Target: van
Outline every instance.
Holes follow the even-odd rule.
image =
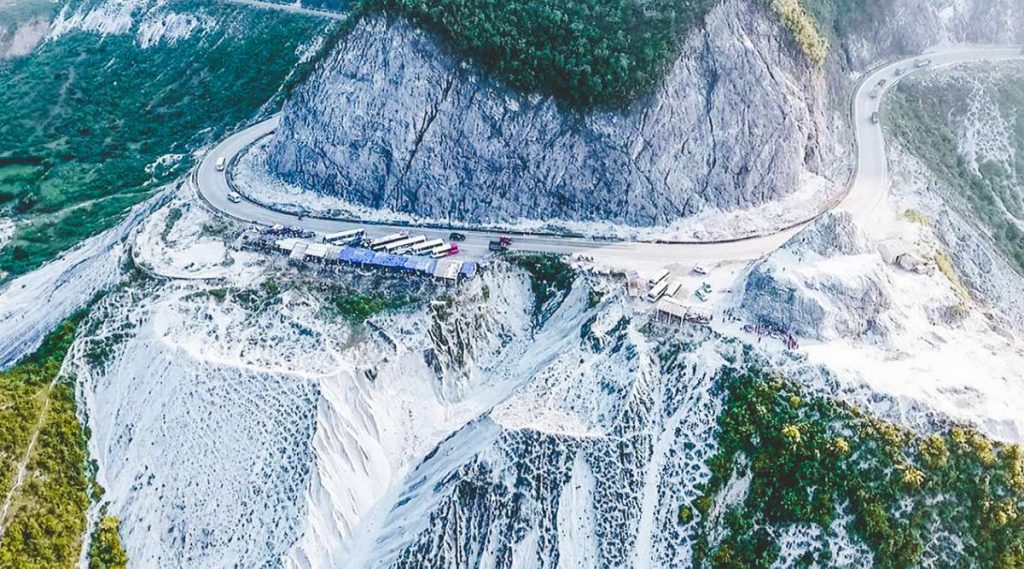
[[[229,200],[233,203],[240,203],[241,201],[241,197],[239,193],[231,191],[233,192],[229,192],[228,196],[227,196]]]

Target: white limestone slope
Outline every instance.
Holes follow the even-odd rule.
[[[64,5],[50,26],[49,39],[55,39],[74,31],[83,31],[107,35],[133,34],[138,45],[145,48],[160,44],[172,44],[182,39],[214,29],[217,25],[216,20],[200,7],[183,12],[174,11],[167,2],[148,0],[93,0],[74,5]]]
[[[92,432],[89,449],[99,465],[98,481],[105,489],[111,512],[122,520],[122,537],[131,561],[139,567],[224,566],[265,566],[281,556],[296,536],[309,469],[309,440],[313,432],[319,377],[335,377],[330,358],[313,357],[326,330],[312,336],[300,323],[310,318],[310,307],[300,299],[284,298],[276,308],[256,314],[188,288],[171,286],[157,290],[131,290],[110,296],[97,308],[95,332],[77,346],[79,389]],[[105,345],[112,352],[104,362],[89,354]]]
[[[120,224],[90,239],[39,269],[10,281],[0,292],[0,368],[5,367],[34,349],[42,339],[56,324],[87,303],[96,293],[114,285],[122,279],[121,267],[128,249],[127,240],[143,219],[168,198],[165,192],[134,207]]]

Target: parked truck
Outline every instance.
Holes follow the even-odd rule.
[[[506,236],[502,236],[498,238],[500,239],[489,241],[489,250],[493,252],[501,252],[506,251],[511,247],[512,241],[510,237]]]

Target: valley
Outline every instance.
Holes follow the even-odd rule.
[[[1020,69],[1024,62],[1024,7],[1011,0],[844,0],[582,1],[372,0],[368,2],[153,0],[0,1],[0,229],[0,566],[97,569],[204,567],[356,568],[1017,567],[1024,549],[1024,381],[1024,277],[1020,269]]]

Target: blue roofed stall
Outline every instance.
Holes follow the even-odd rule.
[[[460,278],[470,279],[474,277],[477,271],[477,262],[468,261],[463,263],[460,273]]]

